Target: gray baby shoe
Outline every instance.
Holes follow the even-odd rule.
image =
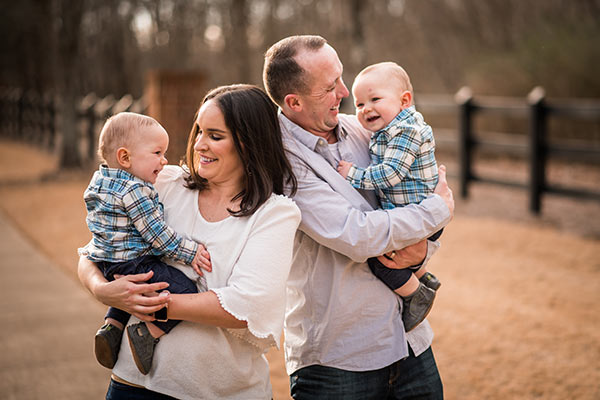
[[[107,368],[112,369],[116,363],[122,339],[123,330],[111,324],[107,323],[96,332],[94,343],[94,350],[97,361],[103,366]]]
[[[441,285],[441,283],[436,276],[429,272],[426,272],[419,280],[428,287],[432,289],[437,291]]]
[[[403,297],[403,308],[402,317],[406,332],[410,331],[423,321],[431,310],[436,294],[435,290],[432,289],[420,282],[417,290],[412,296]]]
[[[141,323],[134,324],[127,327],[128,338],[133,357],[136,365],[140,372],[145,375],[149,372],[151,368],[155,345],[159,342],[159,338],[154,338],[150,333],[145,323],[141,322]]]

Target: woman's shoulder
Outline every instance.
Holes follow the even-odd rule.
[[[155,184],[154,185],[159,194],[164,196],[167,193],[174,189],[178,188],[185,189],[185,179],[188,174],[186,170],[180,166],[172,165],[166,165],[163,169],[158,176]]]
[[[338,117],[340,124],[349,136],[350,138],[355,137],[359,139],[368,143],[372,133],[361,126],[357,119],[356,115],[350,114],[339,114]]]
[[[285,195],[281,195],[273,193],[267,201],[261,206],[257,212],[257,214],[265,215],[284,214],[288,217],[300,220],[300,210],[293,200]]]
[[[176,165],[166,165],[163,169],[158,176],[157,180],[172,180],[182,178],[188,174],[184,167]]]
[[[272,207],[276,206],[280,207],[284,207],[296,209],[298,208],[292,198],[288,197],[289,196],[273,193],[272,193],[268,200],[265,203],[266,206],[267,204]]]

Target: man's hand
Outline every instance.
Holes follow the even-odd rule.
[[[395,269],[401,269],[416,265],[422,264],[427,255],[427,241],[426,239],[400,250],[394,251],[383,256],[379,256],[378,259],[382,264],[388,268]]]
[[[353,164],[349,162],[342,160],[341,160],[338,165],[337,170],[339,174],[343,176],[342,177],[346,178],[349,172],[349,170],[352,166]]]
[[[434,193],[439,195],[446,203],[449,209],[451,216],[453,216],[455,206],[453,194],[451,189],[449,188],[446,177],[446,168],[443,164],[439,167],[438,174],[439,176],[438,183],[435,188]]]

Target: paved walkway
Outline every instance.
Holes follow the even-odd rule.
[[[0,280],[2,287],[0,298],[1,321],[0,338],[0,400],[9,399],[27,400],[32,399],[99,399],[104,398],[110,372],[97,364],[93,355],[93,336],[103,317],[104,307],[95,301],[75,279],[67,275],[34,248],[11,224],[0,211]]]

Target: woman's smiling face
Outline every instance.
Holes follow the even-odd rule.
[[[198,157],[198,164],[197,173],[211,184],[241,184],[244,176],[244,168],[234,143],[233,135],[225,123],[224,117],[222,112],[215,100],[210,100],[203,104],[199,111],[196,123],[198,130],[194,149]]]

